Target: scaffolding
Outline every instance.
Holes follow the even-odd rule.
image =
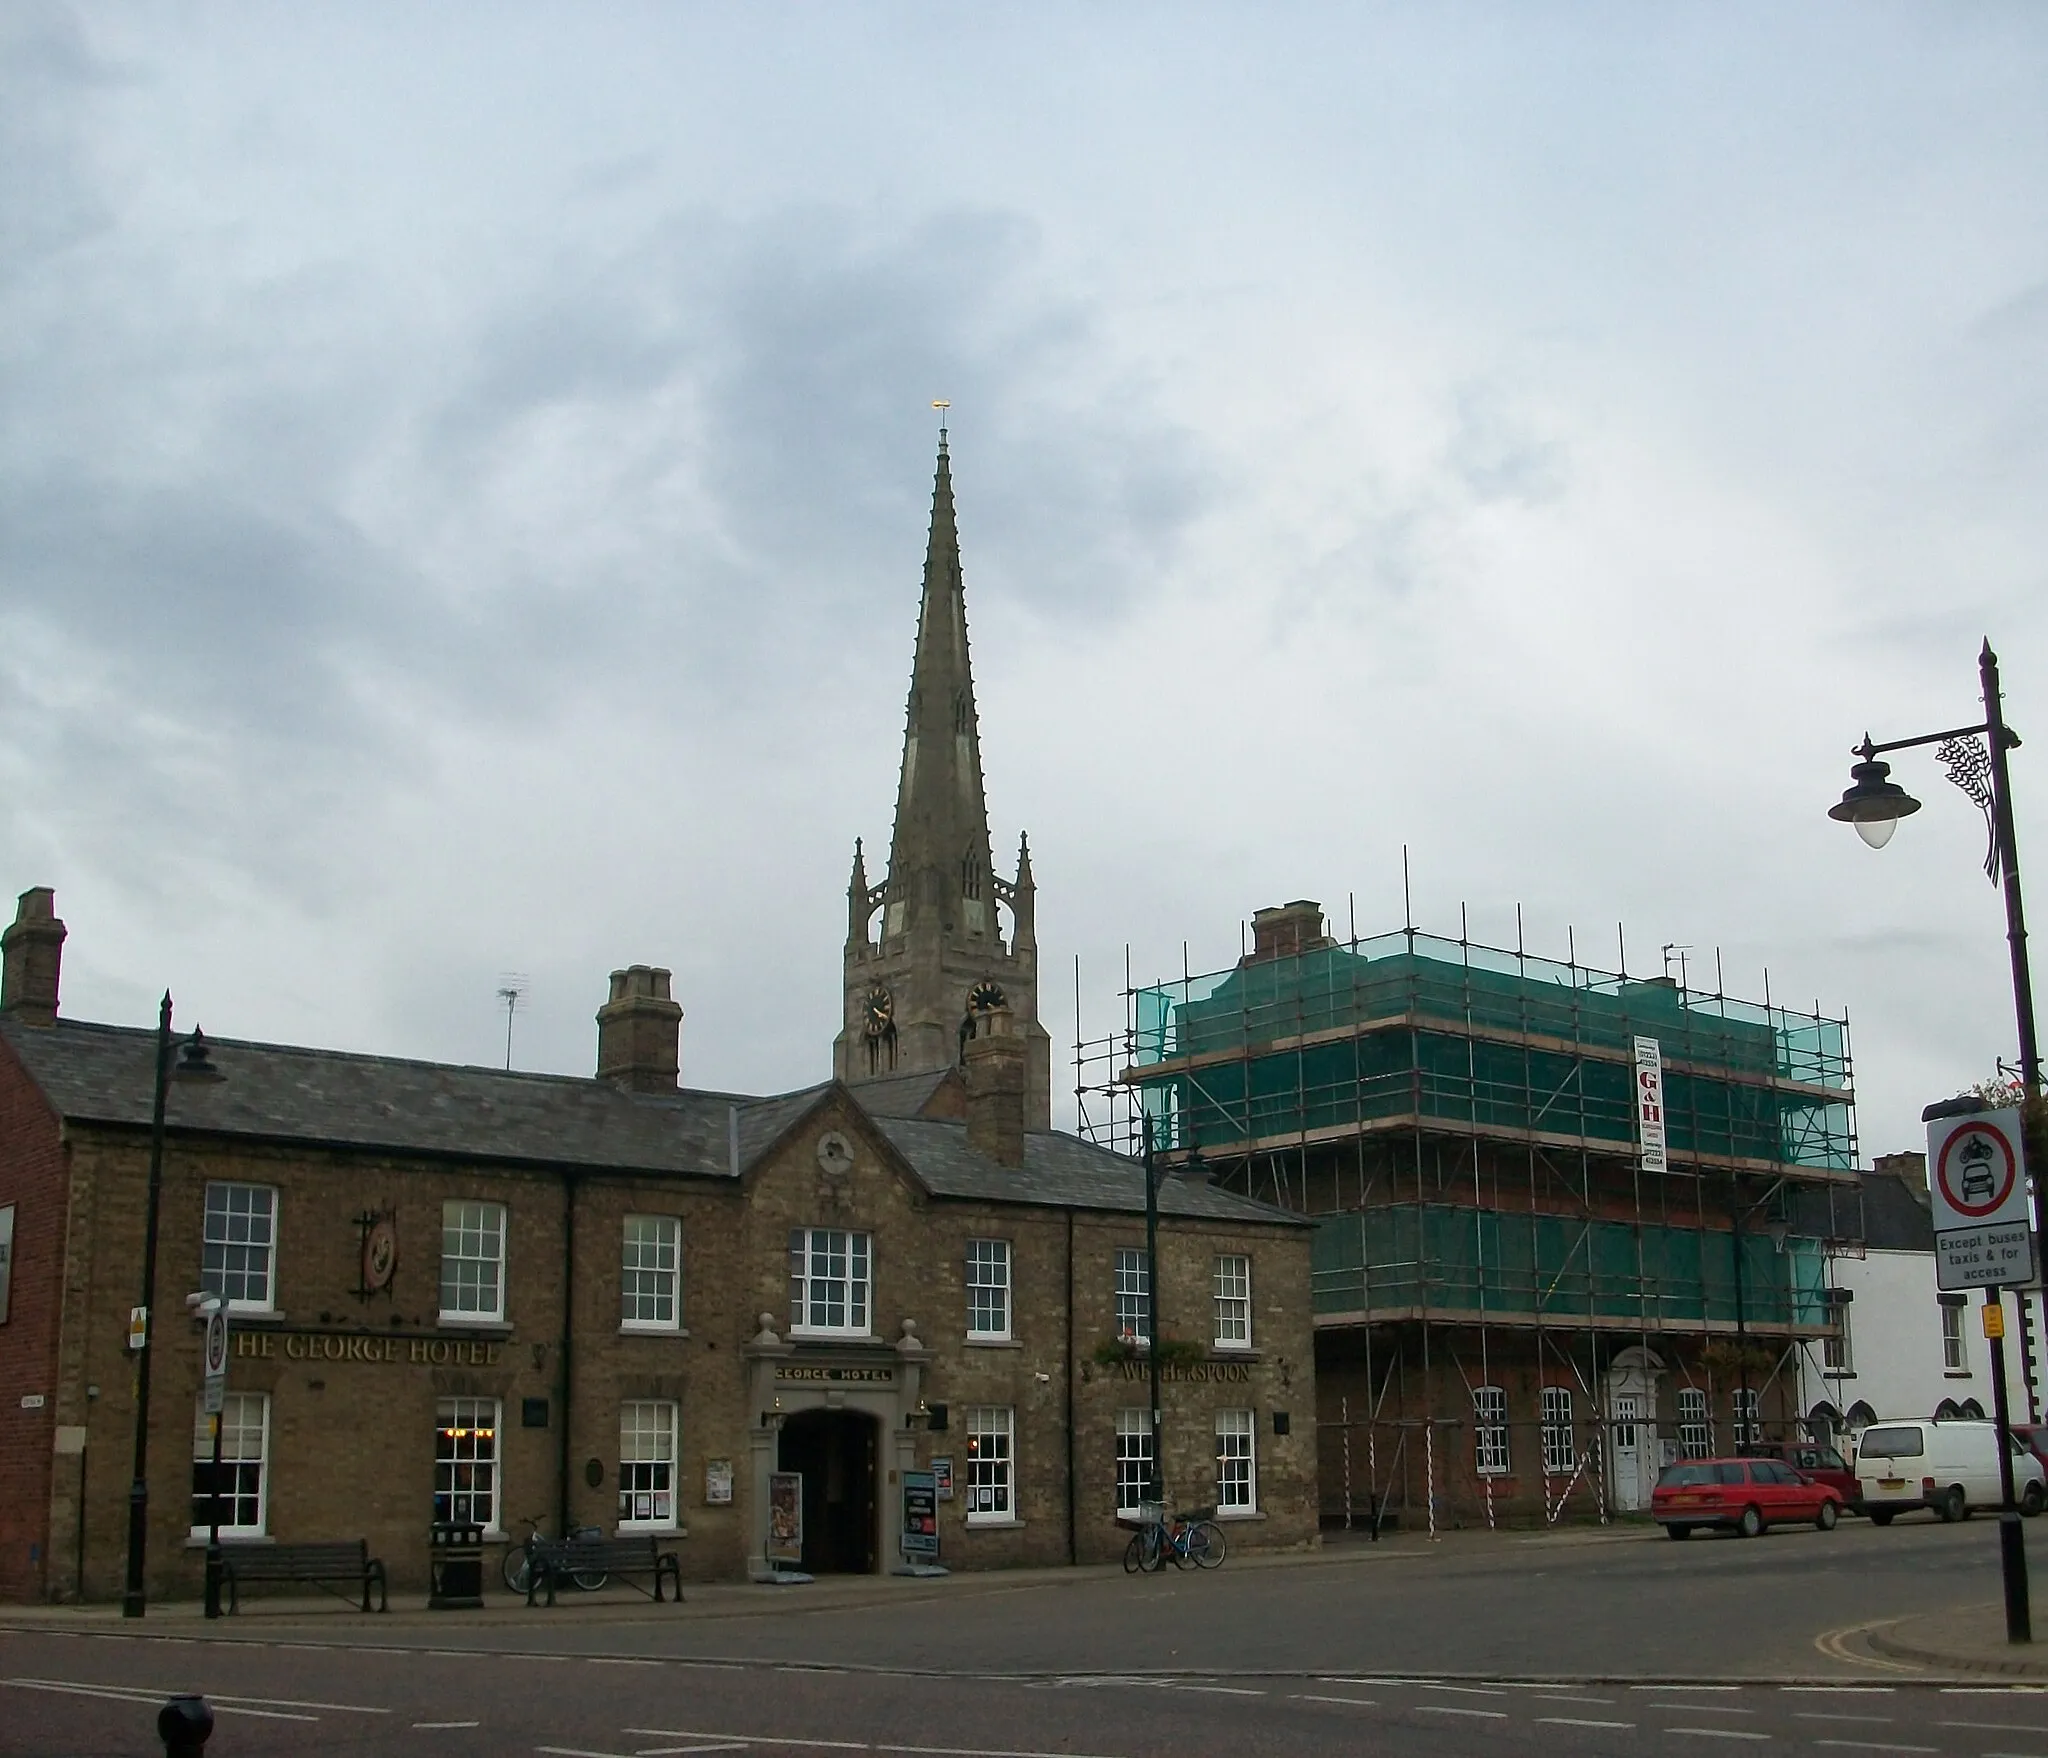
[[[1728,996],[1716,956],[1713,992],[1689,987],[1686,968],[1651,979],[1555,960],[1418,931],[1331,940],[1313,903],[1260,912],[1242,958],[1221,970],[1139,986],[1126,974],[1122,1031],[1075,1045],[1076,1102],[1083,1134],[1129,1154],[1146,1122],[1166,1164],[1319,1220],[1311,1254],[1326,1519],[1348,1525],[1398,1514],[1428,1524],[1541,1510],[1543,1520],[1632,1510],[1647,1498],[1645,1463],[1793,1427],[1800,1353],[1835,1331],[1827,1258],[1862,1233],[1848,1019],[1780,1005]],[[1646,1171],[1637,1138],[1637,1044],[1657,1042],[1667,1131],[1664,1167]],[[1524,1383],[1519,1416],[1508,1409],[1502,1363]]]

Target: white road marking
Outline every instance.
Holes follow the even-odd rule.
[[[1531,1700],[1537,1701],[1603,1705],[1612,1705],[1615,1700],[1611,1698],[1586,1695],[1567,1694],[1554,1692],[1537,1692],[1531,1694]]]
[[[1894,1687],[1868,1685],[1862,1686],[1834,1685],[1786,1685],[1778,1687],[1783,1694],[1829,1694],[1834,1695],[1857,1694],[1894,1694]]]
[[[538,1746],[533,1749],[536,1753],[549,1755],[549,1758],[637,1758],[637,1754],[624,1754],[601,1752],[587,1749],[565,1748],[554,1746]]]
[[[51,1681],[7,1678],[0,1683],[14,1687],[114,1701],[161,1706],[165,1694],[120,1687],[91,1686]],[[215,1703],[216,1714],[243,1715],[257,1718],[316,1723],[320,1717]]]
[[[687,1758],[687,1755],[746,1750],[746,1742],[728,1742],[647,1748],[641,1749],[635,1753],[634,1758]]]
[[[1710,1684],[1633,1684],[1628,1687],[1631,1691],[1644,1692],[1687,1693],[1732,1693],[1742,1688],[1734,1685]]]
[[[1878,1722],[1887,1723],[1895,1718],[1889,1716],[1869,1714],[1855,1714],[1835,1712],[1795,1712],[1795,1719],[1805,1719],[1838,1722]]]
[[[1596,1729],[1633,1729],[1638,1725],[1633,1722],[1562,1717],[1537,1717],[1537,1725],[1557,1725]]]
[[[740,1745],[761,1745],[904,1754],[911,1758],[1102,1758],[1102,1755],[991,1748],[966,1748],[918,1746],[894,1743],[848,1741],[741,1733],[632,1727],[621,1730],[630,1734],[695,1741],[734,1742]],[[701,1746],[698,1750],[731,1749],[726,1747]],[[535,1748],[545,1752],[558,1752],[557,1748]],[[597,1755],[597,1758],[616,1758],[616,1755]]]
[[[2000,1722],[1965,1720],[1946,1720],[1937,1722],[1937,1726],[1957,1728],[1979,1729],[2005,1732],[2048,1733],[2048,1724],[2015,1724]]]
[[[389,1708],[326,1702],[261,1698],[229,1694],[207,1693],[208,1701],[212,1703],[245,1704],[277,1708],[325,1710],[340,1712],[375,1714],[390,1714]]]
[[[1213,1694],[1224,1694],[1248,1697],[1262,1697],[1268,1693],[1264,1690],[1205,1685],[1182,1684],[1176,1688],[1182,1692],[1199,1692]]]
[[[1377,1700],[1361,1699],[1302,1693],[1294,1694],[1295,1700],[1356,1706],[1378,1706]]]
[[[1749,1708],[1729,1705],[1694,1703],[1653,1703],[1640,1706],[1646,1709],[1678,1712],[1753,1715],[1758,1712]]]
[[[1889,1746],[1880,1740],[1815,1740],[1815,1746],[1840,1746],[1851,1752],[1939,1752],[1939,1746]]]
[[[468,1729],[479,1727],[481,1722],[474,1720],[458,1720],[454,1721],[436,1721],[416,1722],[411,1724],[413,1729],[418,1730]]]
[[[1716,1728],[1672,1727],[1664,1730],[1666,1734],[1754,1741],[1769,1741],[1772,1736],[1754,1731]]]
[[[1418,1713],[1438,1713],[1477,1718],[1498,1719],[1507,1719],[1505,1712],[1474,1709],[1457,1706],[1423,1704],[1414,1706],[1414,1711]]]
[[[594,1656],[586,1658],[588,1664],[623,1666],[643,1666],[647,1667],[658,1666],[661,1662],[651,1659]]]
[[[1502,1688],[1468,1686],[1439,1683],[1424,1683],[1421,1688],[1440,1691],[1497,1697],[1507,1695],[1507,1691]]]

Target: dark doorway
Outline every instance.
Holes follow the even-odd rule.
[[[876,1468],[877,1424],[871,1418],[845,1410],[811,1409],[786,1417],[780,1434],[778,1470],[801,1473],[803,1480],[803,1569],[811,1574],[875,1572],[877,1515]]]

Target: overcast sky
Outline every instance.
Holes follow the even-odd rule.
[[[637,960],[675,968],[691,1085],[782,1090],[828,1073],[853,838],[887,847],[930,490],[935,398],[948,397],[993,835],[1004,854],[1031,831],[1051,1033],[1104,1032],[1119,1020],[1126,943],[1139,976],[1230,963],[1252,908],[1310,896],[1365,934],[1401,925],[1404,844],[1421,926],[1480,939],[1583,957],[1656,975],[1667,942],[1729,985],[1851,1015],[1866,1153],[1918,1142],[1918,1109],[2014,1055],[2010,982],[1980,816],[1923,751],[1896,760],[1926,810],[1877,855],[1823,815],[1847,782],[1848,746],[1976,720],[1976,647],[1988,633],[2006,661],[2022,854],[2048,872],[2048,18],[2039,4],[1786,6],[48,5],[11,0],[0,35],[0,887],[54,886],[67,923],[66,1012],[142,1024],[163,987],[208,1031],[487,1064],[503,1057],[502,974],[526,974],[517,1064],[588,1073],[607,970]]]

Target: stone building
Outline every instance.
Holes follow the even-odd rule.
[[[825,1084],[754,1098],[681,1085],[681,1014],[666,971],[638,965],[611,974],[591,1078],[505,1072],[194,1035],[176,1046],[166,1092],[149,1431],[149,1594],[196,1594],[212,1476],[199,1409],[200,1339],[182,1297],[202,1288],[227,1297],[233,1328],[219,1485],[230,1544],[365,1537],[401,1593],[424,1586],[432,1520],[475,1520],[494,1547],[575,1524],[670,1535],[691,1579],[771,1573],[771,1493],[799,1478],[804,1570],[884,1570],[899,1561],[903,1471],[939,1470],[941,1560],[955,1569],[1112,1560],[1150,1464],[1150,1424],[1139,1339],[1157,1322],[1175,1346],[1163,1400],[1164,1476],[1176,1501],[1217,1505],[1235,1544],[1314,1543],[1316,1453],[1308,1225],[1185,1174],[1162,1177],[1157,1288],[1145,1249],[1144,1172],[1134,1161],[1049,1130],[1049,1057],[1038,1021],[1028,859],[1010,884],[991,875],[948,467],[942,445],[889,878],[871,890],[857,864],[846,966],[849,1013]],[[48,889],[34,889],[0,940],[0,1243],[0,1597],[108,1599],[122,1587],[136,1394],[129,1317],[141,1287],[158,1034],[66,1017],[60,1003],[63,927]]]

